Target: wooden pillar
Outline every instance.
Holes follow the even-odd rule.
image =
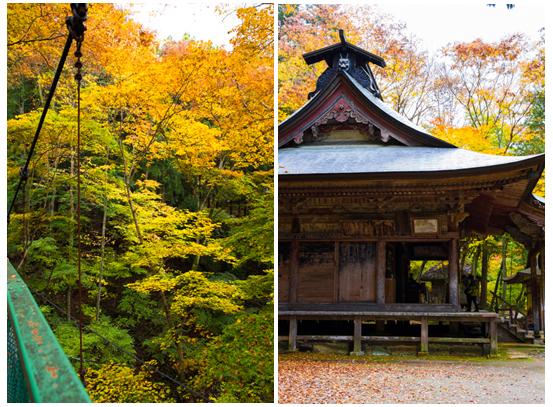
[[[456,308],[460,309],[459,286],[459,243],[458,239],[452,239],[449,243],[449,298],[450,304],[454,305]]]
[[[533,254],[529,254],[530,258],[531,278],[532,305],[533,317],[533,322],[534,338],[536,339],[540,338],[539,332],[540,330],[540,313],[541,305],[539,301],[540,296],[540,292],[538,287],[537,276],[537,264],[536,255],[534,252]]]
[[[290,266],[290,281],[289,301],[292,305],[297,302],[297,295],[298,275],[299,253],[299,241],[295,240],[291,241]]]
[[[385,289],[386,267],[386,243],[382,240],[378,240],[376,247],[376,301],[377,305],[385,305]],[[376,333],[383,333],[385,329],[385,320],[376,320]]]
[[[340,244],[337,240],[335,243],[334,264],[334,273],[333,280],[334,278],[333,289],[333,302],[338,304],[339,300],[339,244]]]
[[[297,318],[296,316],[292,316],[290,317],[289,338],[289,350],[296,350],[297,348]]]
[[[421,349],[419,354],[422,355],[427,355],[428,353],[428,320],[426,316],[423,316],[421,320]]]
[[[377,245],[376,274],[376,301],[377,305],[385,305],[385,286],[386,264],[386,243],[382,240],[378,240]]]
[[[479,310],[487,309],[487,288],[488,266],[488,249],[487,242],[484,240],[482,243],[482,267],[481,272],[482,278],[481,280]]]
[[[544,332],[545,332],[545,281],[545,247],[543,244],[540,249],[540,260],[541,278],[542,310],[542,323],[541,327]]]
[[[354,349],[352,353],[352,354],[357,355],[362,355],[365,353],[363,352],[362,351],[361,345],[362,327],[362,321],[361,317],[355,317],[354,324]]]
[[[497,328],[496,319],[492,318],[489,323],[489,331],[490,347],[490,351],[491,355],[498,355],[498,349],[497,332]]]

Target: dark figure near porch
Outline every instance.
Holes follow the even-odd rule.
[[[473,275],[468,276],[467,303],[468,301],[467,308],[467,312],[471,312],[472,303],[474,303],[475,308],[475,312],[479,312],[478,305],[476,299],[478,295],[478,282],[475,280]]]

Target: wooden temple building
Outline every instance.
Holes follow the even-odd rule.
[[[308,102],[278,126],[278,301],[279,339],[287,340],[291,349],[296,349],[298,340],[341,340],[353,343],[353,352],[362,353],[362,343],[399,341],[420,343],[420,352],[428,352],[428,342],[470,342],[488,345],[492,354],[497,352],[497,314],[481,308],[479,312],[460,312],[459,239],[470,236],[500,235],[506,232],[526,245],[532,255],[543,251],[545,239],[545,201],[531,194],[545,167],[545,155],[514,157],[486,155],[465,150],[434,137],[396,112],[383,101],[370,64],[385,68],[384,59],[347,42],[341,30],[339,43],[302,55],[307,65],[325,61],[328,67],[319,78],[315,90],[308,95]],[[439,260],[448,263],[447,294],[443,303],[422,303],[409,292],[410,261]],[[459,326],[464,323],[475,323],[487,327],[480,338],[459,338]],[[428,325],[437,322],[449,326],[450,335],[429,338]],[[420,334],[407,336],[398,328],[391,335],[388,327],[420,326]]]

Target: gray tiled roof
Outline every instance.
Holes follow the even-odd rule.
[[[389,105],[385,102],[374,96],[371,92],[366,89],[347,73],[345,73],[350,80],[364,95],[368,99],[382,111],[395,120],[419,132],[423,133],[428,136],[434,138],[427,130],[420,126],[412,122],[408,119],[400,114],[396,111]]]
[[[527,160],[533,156],[501,156],[482,154],[458,148],[387,146],[358,143],[343,144],[327,142],[326,144],[321,143],[303,144],[295,148],[282,148],[278,150],[278,169],[279,175],[320,174],[389,173],[454,171],[475,169],[519,162]]]

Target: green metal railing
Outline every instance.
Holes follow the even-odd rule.
[[[53,403],[60,402],[83,403],[91,401],[84,387],[37,305],[27,286],[8,260],[7,265],[8,323],[7,337],[8,341],[7,378],[7,390],[8,402],[24,402]]]

